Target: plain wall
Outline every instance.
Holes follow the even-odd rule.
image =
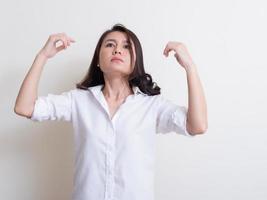
[[[67,200],[71,198],[74,154],[71,123],[50,121],[37,123],[14,114],[13,109],[20,86],[38,51],[42,48],[50,34],[64,32],[76,39],[76,43],[47,62],[41,77],[39,87],[39,95],[56,94],[73,89],[76,83],[82,79],[88,69],[96,43],[101,33],[116,23],[122,23],[136,33],[143,45],[145,68],[162,89],[162,95],[180,105],[187,105],[187,87],[185,70],[177,63],[172,53],[167,59],[163,55],[163,50],[168,41],[182,41],[187,47],[197,66],[206,96],[208,106],[209,128],[205,134],[191,138],[173,133],[157,135],[157,161],[155,185],[156,200],[216,200],[236,199],[249,200],[254,199],[267,200],[267,129],[266,125],[267,103],[266,88],[267,84],[266,73],[267,62],[266,58],[267,34],[267,3],[263,0],[246,1],[236,0],[213,1],[209,0],[200,1],[184,0],[146,1],[142,0],[128,1],[69,1],[63,0],[30,1],[9,0],[1,3],[0,10],[1,33],[0,42],[0,107],[1,126],[0,131],[0,199],[13,200]]]

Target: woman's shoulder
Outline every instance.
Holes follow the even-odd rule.
[[[88,95],[88,90],[84,89],[74,88],[72,89],[70,89],[61,93],[61,95],[63,95],[72,96],[73,98],[78,97],[79,97],[83,96]]]
[[[86,89],[75,88],[68,91],[74,95],[81,95],[88,94],[89,89],[90,88]]]
[[[158,105],[159,100],[160,102],[161,95],[157,94],[159,95],[154,95],[142,94],[138,94],[137,96],[136,94],[134,99],[137,101],[141,101],[143,103],[148,104],[152,106],[153,105]]]

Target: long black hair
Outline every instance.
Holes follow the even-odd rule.
[[[140,90],[144,93],[151,96],[160,94],[160,87],[156,83],[152,81],[152,76],[145,72],[143,60],[143,56],[141,44],[139,40],[135,34],[131,30],[127,29],[124,25],[120,24],[116,24],[110,29],[105,31],[101,36],[96,46],[92,60],[88,71],[86,75],[82,80],[82,81],[76,84],[77,88],[86,90],[90,87],[105,84],[103,72],[101,70],[97,65],[99,60],[99,54],[102,43],[105,37],[110,33],[116,31],[122,32],[126,34],[128,40],[133,42],[135,48],[136,60],[134,64],[134,68],[128,79],[130,87],[135,86],[139,87]],[[133,62],[133,49],[129,41],[130,48],[131,62]]]

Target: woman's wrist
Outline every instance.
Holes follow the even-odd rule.
[[[185,67],[186,73],[196,73],[197,72],[197,68],[195,64],[193,63],[189,65],[190,66]]]
[[[36,56],[36,58],[41,60],[46,61],[48,60],[47,56],[41,51],[39,51]]]

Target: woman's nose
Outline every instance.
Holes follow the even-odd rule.
[[[121,54],[121,52],[116,50],[112,52],[114,53],[112,54],[117,54],[117,53]]]
[[[117,54],[117,53],[121,54],[121,49],[120,51],[117,47],[115,50],[114,48],[113,54]]]

